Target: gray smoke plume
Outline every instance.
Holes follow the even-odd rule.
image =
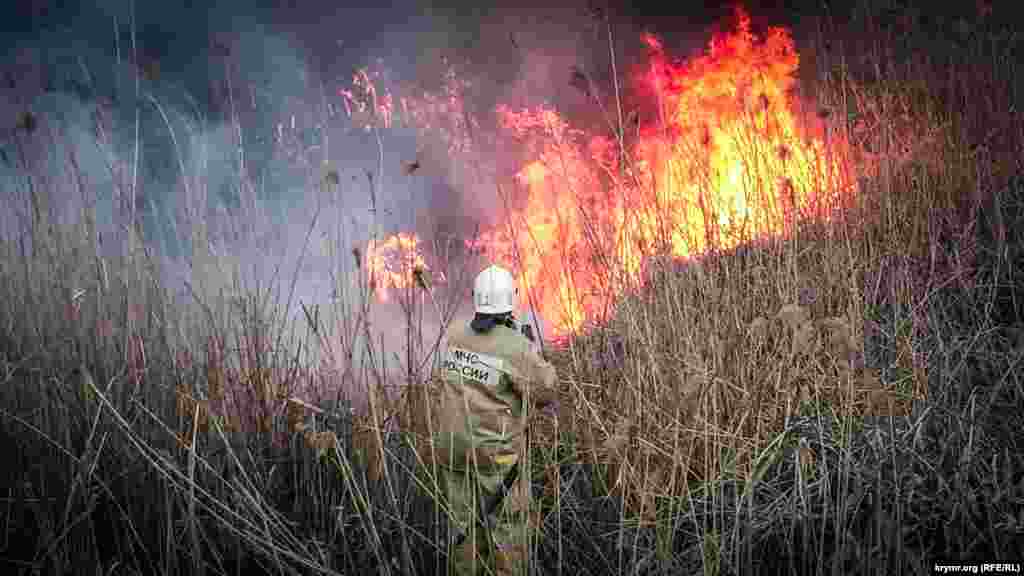
[[[6,24],[0,79],[0,179],[4,206],[0,222],[5,241],[25,241],[26,222],[34,208],[27,190],[43,190],[50,221],[73,225],[87,209],[96,214],[96,252],[109,258],[126,253],[133,221],[177,303],[227,313],[254,292],[285,311],[293,341],[325,338],[332,343],[331,361],[340,370],[365,370],[366,337],[392,348],[373,357],[374,364],[400,373],[409,340],[425,355],[452,314],[464,322],[469,282],[482,264],[462,247],[477,231],[507,225],[496,183],[508,179],[521,161],[519,149],[495,126],[494,107],[553,106],[581,127],[602,125],[591,95],[571,83],[573,70],[584,71],[606,98],[612,89],[609,35],[618,59],[618,75],[628,77],[643,60],[637,34],[662,17],[628,20],[621,5],[598,8],[587,2],[551,3],[545,7],[510,4],[486,8],[411,2],[357,8],[322,2],[144,2],[95,0],[49,9],[33,3],[19,6]],[[463,97],[472,153],[452,154],[449,140],[400,123],[379,132],[363,130],[348,117],[339,89],[351,88],[354,72],[364,68],[382,73],[380,85],[411,96],[442,95],[449,69],[468,82]],[[369,332],[359,320],[367,282],[364,257],[370,238],[408,231],[422,238],[435,281],[433,293],[406,294],[418,330],[408,330],[409,310],[398,296],[373,305]],[[325,332],[311,334],[309,313],[315,309]],[[203,341],[203,333],[182,331],[183,340]]]

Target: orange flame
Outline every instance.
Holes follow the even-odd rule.
[[[755,239],[787,233],[798,219],[827,219],[849,187],[844,143],[832,139],[826,148],[818,127],[799,122],[794,91],[799,57],[787,30],[772,27],[762,39],[752,34],[748,14],[737,8],[737,24],[733,31],[714,36],[705,54],[685,62],[670,61],[661,40],[648,33],[641,38],[650,51],[649,65],[636,79],[639,91],[648,95],[655,109],[654,122],[623,132],[621,139],[576,131],[558,112],[548,106],[519,110],[498,106],[499,125],[524,145],[529,159],[516,174],[517,189],[507,196],[506,225],[486,232],[471,245],[491,260],[518,271],[521,293],[528,295],[528,303],[551,327],[550,335],[561,337],[608,315],[616,297],[640,282],[645,256],[661,253],[684,259],[710,250],[731,248]],[[442,99],[419,99],[419,117],[443,104],[466,121],[459,94],[451,91]],[[408,246],[409,236],[400,234],[384,243],[389,246]],[[412,100],[402,99],[403,113],[418,118],[407,110]],[[435,113],[426,124],[439,122]]]
[[[683,64],[669,64],[658,44],[652,44],[652,64],[644,80],[657,96],[663,115],[662,125],[646,127],[636,150],[644,168],[657,168],[661,175],[649,169],[642,174],[647,184],[653,184],[662,207],[679,226],[672,233],[672,254],[687,255],[705,251],[711,243],[725,249],[764,235],[783,233],[796,217],[825,217],[845,183],[838,156],[828,154],[821,140],[803,135],[795,117],[791,95],[799,60],[790,36],[784,29],[772,28],[761,42],[751,33],[749,17],[739,10],[737,31],[713,38],[707,54]]]
[[[366,253],[366,266],[371,283],[380,301],[387,303],[390,299],[389,291],[395,289],[404,289],[413,286],[417,272],[424,272],[428,270],[424,257],[421,251],[419,238],[413,234],[400,233],[389,237],[383,241],[370,240]]]

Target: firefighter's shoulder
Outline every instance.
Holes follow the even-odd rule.
[[[537,364],[543,361],[530,341],[519,331],[506,326],[497,326],[495,330],[495,347],[505,357],[518,368],[521,374],[532,374]]]

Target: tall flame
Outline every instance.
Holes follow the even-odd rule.
[[[545,108],[517,111],[498,109],[504,126],[531,146],[535,157],[518,172],[524,196],[510,215],[508,227],[489,232],[477,244],[490,256],[519,270],[523,290],[534,297],[533,304],[558,336],[577,329],[587,320],[600,320],[608,311],[614,297],[639,280],[644,256],[661,251],[683,258],[714,248],[730,248],[757,238],[785,233],[797,217],[827,218],[846,182],[839,154],[829,154],[821,140],[805,133],[798,124],[792,95],[799,59],[790,36],[784,29],[772,28],[762,40],[751,33],[749,16],[738,10],[736,30],[713,38],[706,54],[684,63],[670,62],[659,39],[647,34],[644,40],[650,51],[650,65],[638,80],[656,101],[656,122],[638,128],[636,137],[623,134],[626,155],[620,154],[617,140],[572,130],[555,111]]]
[[[817,127],[799,123],[794,90],[799,58],[788,31],[773,27],[761,39],[751,32],[749,16],[738,8],[736,29],[713,37],[705,54],[685,62],[670,61],[660,40],[648,34],[642,38],[649,50],[649,65],[636,79],[638,91],[649,95],[655,109],[654,121],[622,130],[621,136],[590,135],[575,129],[554,109],[546,106],[520,110],[498,107],[499,126],[525,146],[529,160],[518,170],[515,189],[508,193],[505,225],[488,230],[472,244],[488,258],[518,271],[521,291],[557,337],[607,316],[617,295],[640,281],[645,256],[663,252],[682,259],[713,249],[730,248],[758,238],[786,233],[798,218],[827,219],[848,186],[842,143],[833,140],[826,148]]]

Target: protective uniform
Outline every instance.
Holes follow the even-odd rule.
[[[474,286],[474,303],[477,315],[469,325],[458,327],[449,332],[442,368],[442,386],[433,454],[437,463],[438,485],[445,493],[452,528],[466,532],[465,542],[450,549],[449,566],[454,574],[526,574],[530,530],[528,525],[529,471],[526,467],[525,440],[529,406],[543,406],[557,401],[556,374],[553,366],[544,360],[530,340],[516,328],[511,313],[515,306],[515,283],[510,273],[493,265],[479,275]],[[508,492],[491,522],[481,524],[479,512],[481,505],[496,493],[503,480],[518,462],[520,467],[517,481]]]

